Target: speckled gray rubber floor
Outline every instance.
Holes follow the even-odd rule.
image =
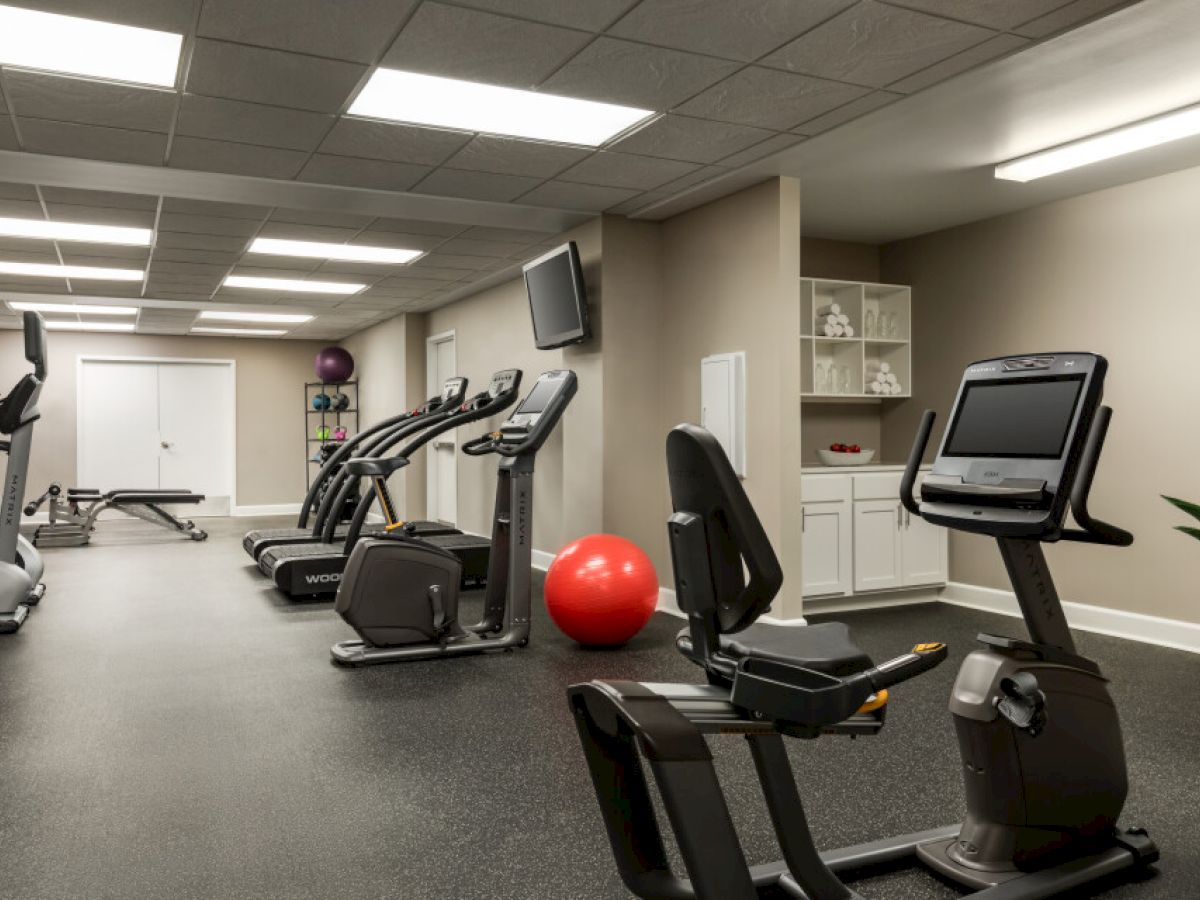
[[[529,649],[503,655],[347,670],[329,664],[329,645],[353,635],[326,603],[294,603],[274,590],[240,549],[242,532],[286,520],[205,520],[208,543],[183,542],[133,523],[109,522],[89,547],[46,550],[48,595],[16,636],[0,637],[0,898],[7,900],[298,900],[344,898],[359,900],[613,900],[627,896],[615,873],[564,697],[566,684],[594,677],[697,681],[699,672],[670,647],[680,622],[660,615],[626,650],[583,651],[557,633],[536,601],[533,641]],[[1017,621],[946,607],[920,607],[847,616],[861,645],[878,657],[901,652],[916,640],[946,640],[953,660],[897,691],[887,728],[876,739],[794,742],[791,750],[820,846],[834,846],[951,823],[962,814],[957,755],[944,705],[957,663],[979,630],[1014,633]],[[1081,633],[1081,650],[1097,659],[1111,678],[1123,714],[1132,774],[1128,821],[1149,827],[1163,849],[1162,871],[1150,880],[1077,895],[1115,900],[1182,900],[1200,895],[1200,691],[1200,657]],[[747,852],[756,863],[778,856],[742,741],[716,741],[718,760]],[[860,892],[877,900],[939,900],[960,894],[923,873],[901,873],[858,882]]]

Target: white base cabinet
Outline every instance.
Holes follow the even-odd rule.
[[[828,597],[870,592],[945,585],[948,578],[948,533],[945,529],[928,523],[905,510],[899,500],[900,472],[867,471],[861,474],[820,474],[803,476],[803,525],[802,576],[804,597]]]

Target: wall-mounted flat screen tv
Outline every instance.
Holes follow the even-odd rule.
[[[586,292],[577,244],[569,242],[527,263],[523,269],[530,305],[536,348],[544,350],[584,341],[591,337]]]

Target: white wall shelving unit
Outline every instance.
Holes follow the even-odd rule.
[[[912,397],[911,320],[911,288],[907,286],[801,278],[801,399],[831,402],[857,402]],[[824,321],[819,312],[836,302],[854,330],[854,337],[828,337],[820,333]],[[887,362],[902,388],[901,393],[882,396],[869,392],[867,388],[881,362]],[[881,337],[880,316],[895,319],[895,335],[890,337]],[[835,374],[826,390],[818,390],[818,366]],[[842,390],[837,376],[844,366],[847,372],[849,384]],[[866,327],[868,312],[876,325],[869,335]]]

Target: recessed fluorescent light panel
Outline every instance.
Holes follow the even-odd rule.
[[[132,333],[136,326],[132,323],[123,323],[107,321],[93,321],[48,320],[45,324],[47,329],[52,330],[83,331],[112,332],[121,332]]]
[[[264,313],[210,310],[200,312],[199,319],[203,320],[279,324],[301,324],[312,320],[315,316],[307,314]]]
[[[193,327],[190,333],[197,334],[251,336],[263,337],[274,336],[281,336],[286,334],[287,330],[245,328]]]
[[[23,276],[64,278],[86,280],[123,281],[141,282],[145,273],[141,270],[49,264],[40,264],[0,261],[0,273]]]
[[[0,4],[0,65],[10,66],[163,87],[174,87],[182,46],[182,35],[9,6]]]
[[[404,249],[278,239],[256,238],[248,249],[250,253],[380,264],[406,264],[423,255],[423,251]]]
[[[265,277],[243,276],[230,275],[223,282],[224,287],[269,290],[284,292],[338,294],[348,295],[357,293],[365,289],[367,285],[361,284]]]
[[[596,147],[653,115],[652,111],[598,102],[388,69],[380,67],[372,76],[349,110],[349,114],[407,123]]]
[[[92,305],[82,304],[77,305],[31,302],[8,301],[8,305],[11,309],[18,312],[30,311],[48,313],[71,314],[106,315],[118,316],[137,315],[138,307]]]
[[[1200,134],[1200,106],[1166,114],[1091,137],[1078,140],[998,165],[995,170],[996,179],[1026,182]]]
[[[72,241],[133,246],[150,246],[152,233],[149,229],[69,223],[15,218],[0,218],[0,236],[61,241]]]

